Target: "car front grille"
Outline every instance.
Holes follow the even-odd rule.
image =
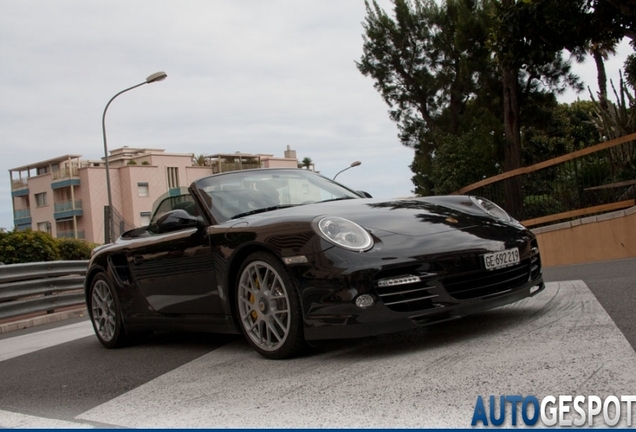
[[[375,285],[376,292],[386,307],[397,312],[408,312],[423,311],[444,306],[452,299],[462,301],[502,294],[513,290],[523,285],[530,280],[535,280],[541,277],[541,262],[539,253],[535,253],[514,266],[493,270],[477,269],[473,266],[471,271],[465,271],[461,273],[449,274],[439,268],[433,269],[424,272],[414,267],[404,268],[400,274],[398,269],[378,275]],[[398,279],[415,275],[420,277],[420,281],[413,283],[396,284],[389,286],[380,286],[378,282],[381,278]]]
[[[538,262],[539,258],[538,255],[522,261],[519,265],[489,271],[485,270],[479,272],[445,277],[440,280],[449,295],[458,300],[465,300],[504,293],[524,284],[530,279],[531,271],[540,272],[540,267]]]

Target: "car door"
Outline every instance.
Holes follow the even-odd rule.
[[[223,314],[217,286],[215,267],[208,236],[205,228],[188,226],[164,233],[152,233],[129,252],[129,265],[140,289],[150,305],[155,311],[168,314]],[[168,208],[187,208],[190,203],[194,204],[191,198],[176,200],[172,197],[173,203]]]

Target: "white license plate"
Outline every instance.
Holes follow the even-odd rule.
[[[490,253],[483,255],[486,270],[491,270],[511,266],[520,263],[520,257],[518,248],[513,248],[501,251]]]

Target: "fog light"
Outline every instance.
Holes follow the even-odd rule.
[[[355,303],[359,308],[366,309],[371,307],[375,304],[375,300],[374,299],[371,295],[367,294],[363,294],[356,299]]]

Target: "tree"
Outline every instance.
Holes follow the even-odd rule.
[[[207,158],[204,154],[200,154],[198,155],[192,154],[192,158],[191,156],[193,166],[208,166],[209,162]]]
[[[312,158],[306,157],[302,160],[300,165],[306,169],[309,169],[313,164]]]
[[[593,114],[598,106],[593,101],[578,101],[570,104],[558,104],[546,110],[541,118],[543,128],[534,126],[522,128],[523,141],[522,145],[523,149],[522,154],[523,165],[528,166],[600,143],[600,135],[593,121]]]
[[[611,0],[574,0],[563,2],[552,0],[446,0],[439,5],[431,0],[394,0],[393,19],[375,3],[366,2],[367,14],[364,24],[363,56],[357,65],[361,73],[374,79],[374,85],[390,108],[389,115],[397,124],[401,143],[416,150],[411,166],[416,193],[423,195],[447,191],[451,184],[492,173],[513,170],[522,166],[525,153],[523,144],[531,142],[526,137],[543,135],[558,107],[556,96],[569,87],[580,91],[584,87],[570,69],[570,58],[580,61],[593,48],[599,72],[599,91],[603,92],[603,57],[611,53],[618,37],[627,34],[634,28],[629,18],[619,17],[615,7],[625,4]],[[523,195],[517,179],[506,181],[504,207],[517,217],[523,217]],[[463,167],[439,167],[438,163],[467,163],[467,157],[480,173],[470,173]],[[628,0],[631,8],[636,2]]]
[[[432,0],[394,0],[394,20],[375,3],[366,2],[367,15],[364,24],[364,36],[363,55],[357,65],[361,73],[374,79],[374,85],[390,108],[389,113],[391,119],[397,123],[399,138],[402,144],[415,150],[415,158],[411,168],[415,174],[413,180],[418,194],[430,194],[435,192],[435,181],[431,176],[434,156],[439,142],[438,136],[452,135],[457,136],[471,128],[473,122],[464,115],[468,103],[479,97],[481,91],[491,86],[483,82],[493,79],[493,67],[486,44],[488,34],[491,6],[490,1],[449,0],[441,6]]]
[[[503,163],[504,172],[521,167],[522,163],[521,129],[521,112],[527,98],[533,95],[560,94],[569,86],[581,90],[581,85],[577,77],[570,72],[570,63],[563,58],[563,51],[567,50],[579,57],[583,55],[583,48],[591,36],[588,23],[584,0],[572,0],[565,2],[558,2],[550,0],[524,1],[520,0],[502,0],[498,7],[497,17],[492,30],[491,45],[502,74],[503,94],[503,118],[505,141]],[[506,209],[518,217],[523,218],[523,198],[519,181],[516,177],[507,180],[504,185]]]

